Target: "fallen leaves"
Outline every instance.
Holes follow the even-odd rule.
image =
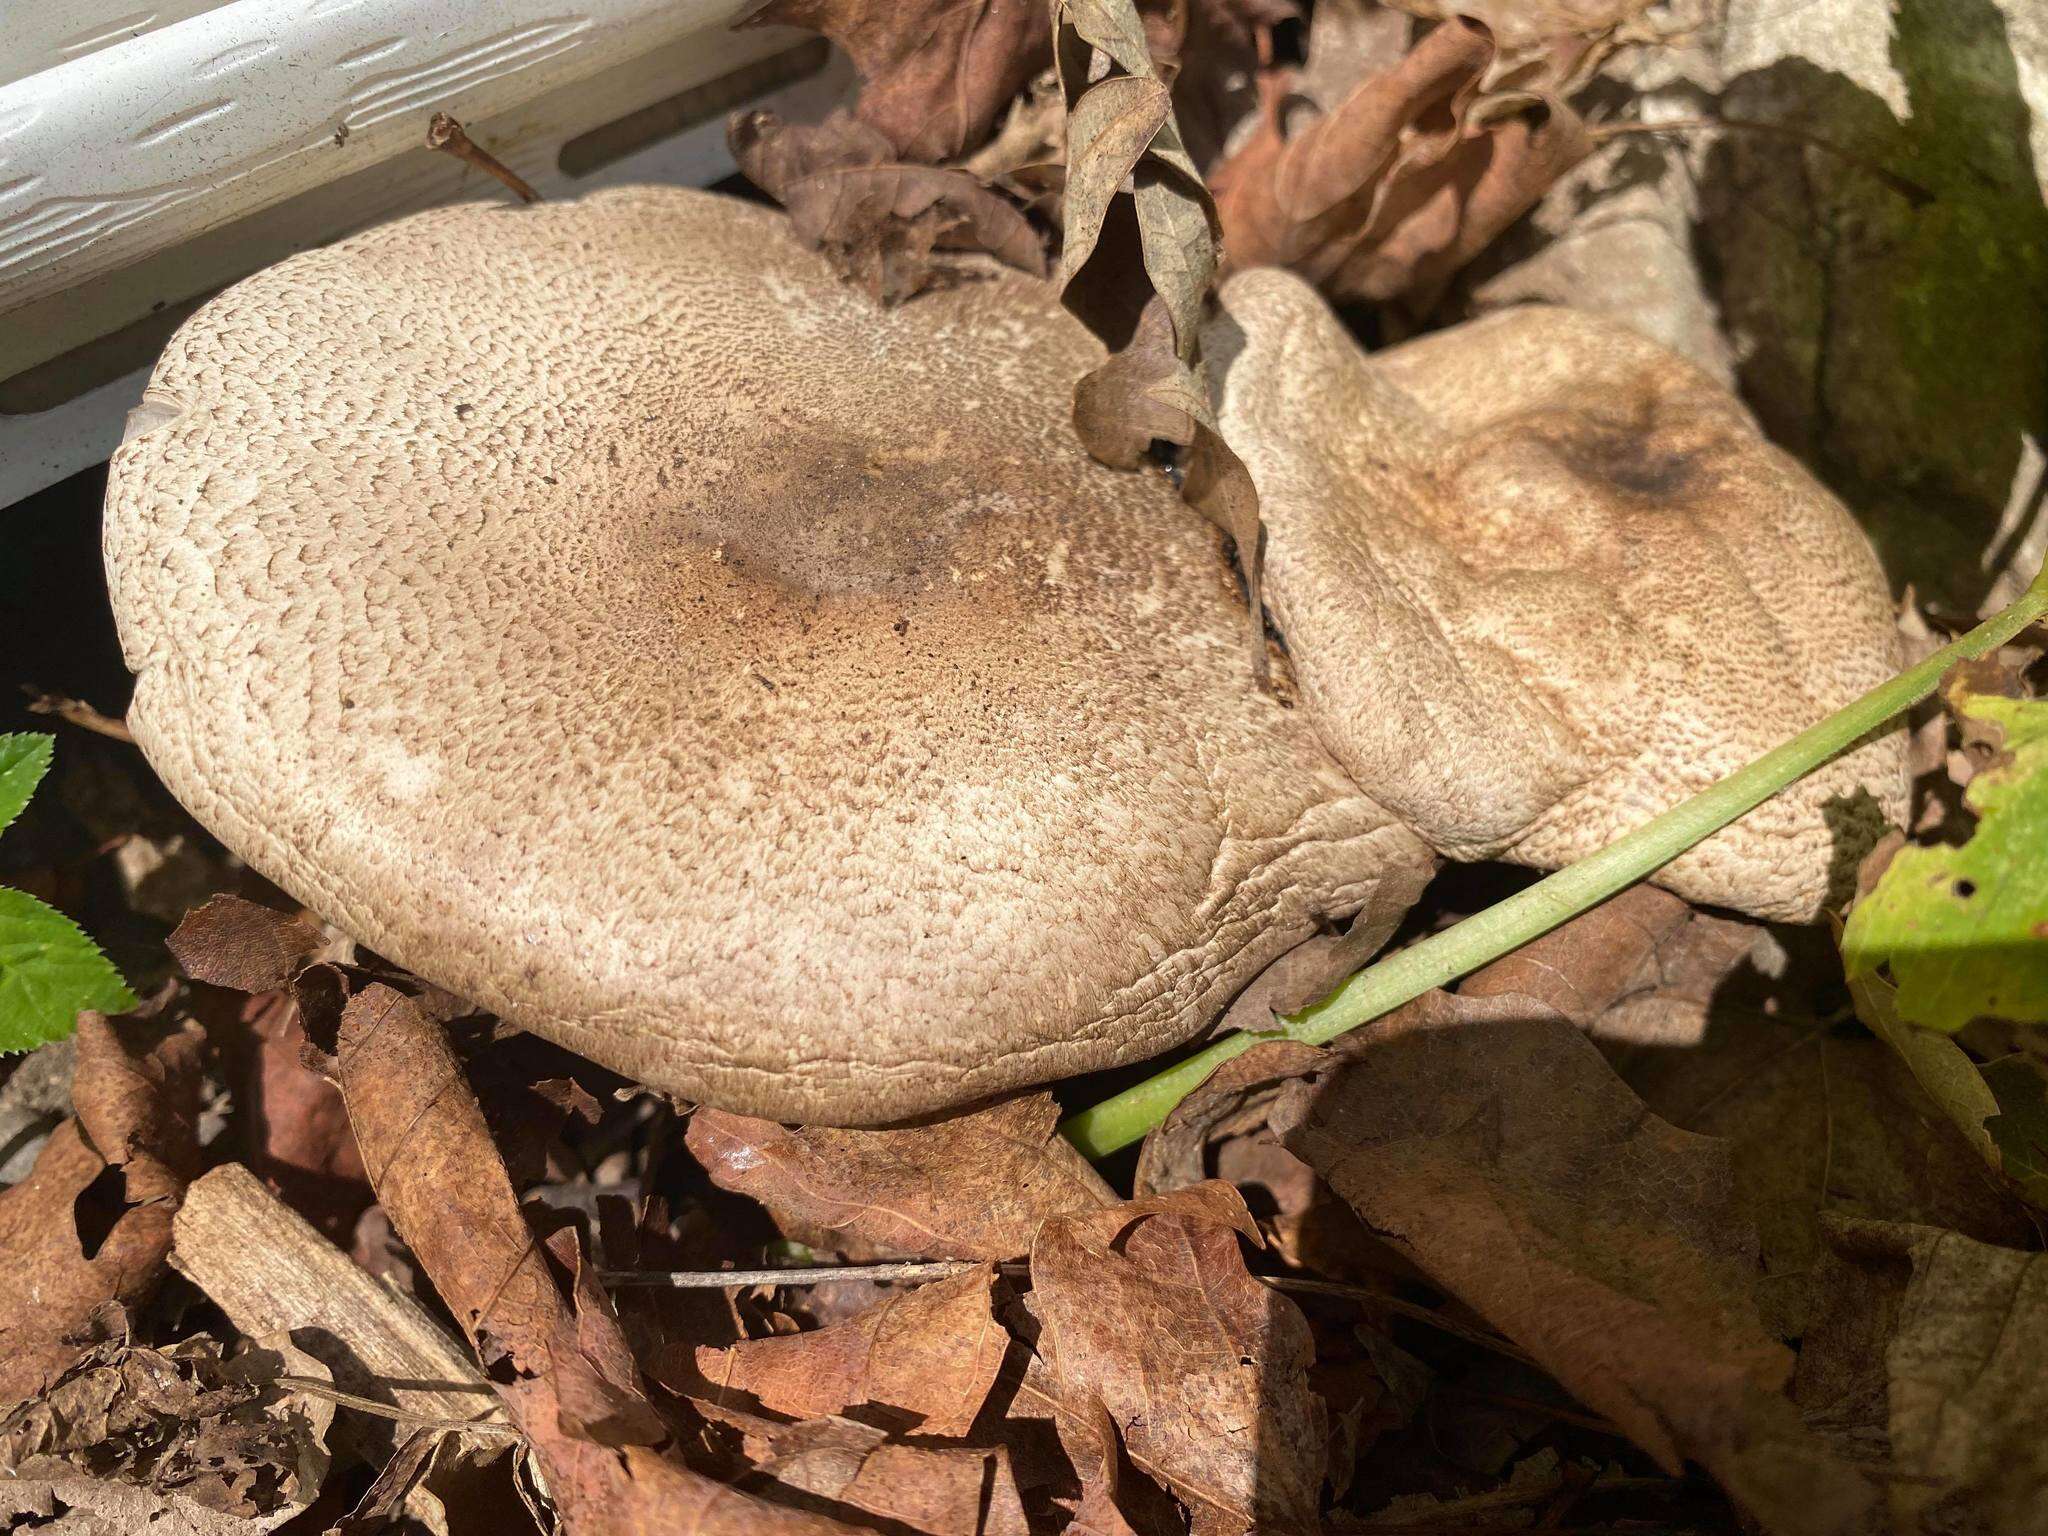
[[[783,124],[770,112],[736,114],[729,126],[729,143],[741,171],[787,208],[796,234],[828,257],[841,274],[884,304],[910,297],[946,276],[932,255],[940,249],[981,251],[1036,277],[1045,274],[1043,240],[1016,206],[966,172],[904,162],[878,131],[840,112],[815,127]]]
[[[1486,89],[1498,52],[1492,32],[1479,22],[1455,16],[1428,32],[1395,67],[1362,80],[1330,112],[1289,133],[1282,119],[1293,78],[1283,71],[1262,79],[1260,129],[1211,173],[1227,257],[1234,267],[1278,265],[1297,271],[1336,301],[1402,305],[1417,317],[1436,304],[1455,272],[1500,234],[1593,146],[1582,122],[1541,73],[1517,79],[1512,90]]]
[[[862,78],[857,117],[905,161],[933,163],[952,159],[978,144],[1034,74],[1044,68],[1051,50],[1043,0],[869,0],[771,0],[744,20],[743,26],[790,25],[820,32],[844,49]]]
[[[0,1405],[38,1394],[78,1356],[94,1315],[109,1301],[133,1306],[149,1296],[162,1276],[175,1211],[188,1180],[198,1172],[197,1121],[202,1038],[197,1031],[177,1025],[83,1014],[76,1035],[77,1063],[72,1092],[75,1114],[53,1132],[26,1179],[0,1193]]]
[[[296,1392],[282,1377],[322,1382],[324,1370],[281,1338],[227,1360],[216,1341],[197,1336],[166,1350],[146,1348],[117,1337],[104,1340],[33,1398],[0,1418],[0,1513],[50,1517],[60,1505],[93,1511],[115,1528],[148,1529],[171,1536],[266,1532],[301,1512],[323,1485],[329,1462],[325,1440],[333,1403]]]
[[[889,1427],[945,1438],[966,1436],[996,1380],[1010,1339],[992,1312],[993,1267],[985,1267],[908,1291],[892,1293],[850,1320],[813,1331],[741,1341],[727,1348],[700,1346],[694,1360],[708,1395],[722,1401],[728,1393],[744,1394],[770,1412],[801,1419],[821,1418],[859,1410],[858,1418],[886,1418]]]
[[[1088,1162],[1055,1132],[1059,1112],[1049,1093],[1037,1093],[915,1126],[870,1131],[782,1125],[702,1108],[691,1118],[688,1148],[720,1187],[748,1195],[765,1205],[786,1234],[811,1246],[859,1259],[884,1257],[1006,1259],[1027,1253],[1042,1220],[1064,1212],[1112,1205],[1114,1197]]]
[[[2039,1341],[2048,1329],[2048,1256],[1987,1245],[1933,1228],[1846,1219],[1831,1225],[1833,1294],[1841,1303],[1816,1331],[1801,1369],[1802,1396],[1840,1432],[1865,1428],[1886,1451],[1890,1511],[1895,1530],[2037,1532],[2048,1528],[2041,1490],[2048,1485],[2048,1455],[2037,1429],[2048,1409],[2048,1375],[2040,1370]]]
[[[1047,1220],[1031,1250],[1034,1295],[1043,1330],[1038,1345],[1059,1402],[1078,1406],[1062,1415],[1062,1438],[1082,1437],[1081,1464],[1101,1465],[1115,1452],[1088,1423],[1086,1404],[1101,1404],[1132,1463],[1167,1489],[1188,1509],[1197,1536],[1248,1530],[1315,1530],[1327,1431],[1323,1402],[1307,1385],[1314,1350],[1307,1324],[1292,1303],[1250,1277],[1237,1239],[1259,1240],[1257,1228],[1236,1189],[1212,1181],[1102,1210]]]
[[[1792,1373],[1793,1355],[1764,1331],[1750,1296],[1757,1262],[1754,1236],[1740,1216],[1725,1147],[1677,1130],[1647,1112],[1571,1024],[1531,1009],[1531,1016],[1376,1032],[1326,1082],[1297,1084],[1271,1118],[1285,1145],[1315,1168],[1373,1227],[1672,1471],[1695,1459],[1773,1530],[1856,1530],[1872,1499],[1868,1487],[1806,1436],[1781,1391]]]

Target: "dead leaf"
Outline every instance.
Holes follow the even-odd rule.
[[[879,133],[841,112],[814,127],[782,124],[771,112],[736,113],[729,124],[728,141],[740,170],[787,208],[794,232],[879,303],[896,303],[921,291],[945,275],[931,257],[935,249],[980,251],[1036,277],[1045,275],[1045,256],[1041,237],[1015,205],[965,171],[902,163]]]
[[[862,1260],[884,1257],[1006,1260],[1027,1253],[1042,1221],[1059,1213],[1113,1205],[1116,1199],[1085,1159],[1057,1134],[1058,1106],[1042,1091],[958,1115],[882,1131],[792,1127],[704,1108],[692,1115],[686,1144],[718,1186],[760,1200],[786,1234],[811,1246]]]
[[[1560,37],[1597,35],[1613,31],[1634,20],[1651,7],[1652,0],[1457,0],[1449,5],[1442,0],[1389,0],[1390,4],[1425,20],[1444,21],[1456,16],[1469,17],[1486,25],[1509,51],[1536,48]]]
[[[412,1000],[388,986],[372,982],[348,1000],[339,1024],[335,1068],[376,1192],[465,1332],[542,1470],[549,1494],[570,1536],[622,1536],[682,1529],[699,1536],[836,1536],[849,1528],[824,1516],[767,1506],[699,1474],[655,1449],[669,1433],[642,1393],[629,1348],[570,1231],[543,1245],[529,1226],[489,1134],[480,1106],[443,1032]],[[567,1271],[567,1295],[555,1276],[556,1264]]]
[[[1752,955],[1765,931],[1762,924],[1695,911],[1683,899],[1650,885],[1637,885],[1480,970],[1458,985],[1460,998],[1521,995],[1535,1000],[1597,1038],[1633,1044],[1676,1047],[1697,1045],[1707,1033],[1709,1011],[1717,990]]]
[[[96,1310],[110,1300],[134,1306],[155,1291],[171,1243],[171,1222],[186,1184],[198,1171],[197,1123],[203,1038],[195,1028],[131,1019],[117,1021],[89,1012],[78,1015],[73,1116],[53,1132],[25,1180],[0,1192],[0,1405],[42,1392],[80,1353],[73,1340],[85,1333]]]
[[[1293,79],[1283,71],[1263,79],[1260,130],[1211,173],[1227,259],[1236,268],[1276,264],[1297,271],[1339,302],[1404,303],[1413,315],[1428,311],[1458,269],[1538,200],[1551,183],[1593,147],[1581,120],[1540,78],[1514,91],[1482,95],[1482,86],[1499,53],[1485,26],[1460,16],[1429,31],[1395,68],[1360,81],[1338,107],[1289,134],[1282,113]]]
[[[928,164],[952,159],[978,144],[1028,81],[1050,62],[1050,37],[1043,0],[771,0],[739,24],[746,27],[788,25],[823,33],[845,51],[863,81],[856,108],[860,122],[879,133],[899,156]]]
[[[1073,1213],[1046,1221],[1031,1252],[1034,1298],[1044,1328],[1038,1345],[1058,1400],[1071,1404],[1098,1402],[1106,1409],[1133,1463],[1167,1488],[1189,1509],[1198,1536],[1252,1529],[1315,1530],[1327,1431],[1323,1404],[1307,1385],[1313,1347],[1307,1324],[1294,1304],[1252,1279],[1237,1243],[1239,1235],[1258,1241],[1257,1227],[1234,1189],[1212,1181],[1106,1209]]]
[[[1680,1131],[1649,1114],[1572,1024],[1529,1007],[1527,1015],[1458,1024],[1380,1025],[1359,1038],[1348,1062],[1321,1082],[1292,1084],[1271,1117],[1285,1144],[1308,1162],[1380,1233],[1673,1472],[1695,1459],[1774,1531],[1847,1531],[1862,1528],[1872,1491],[1801,1428],[1783,1391],[1793,1357],[1764,1331],[1751,1300],[1757,1241],[1738,1215],[1726,1147]]]
[[[41,1393],[0,1418],[0,1513],[34,1513],[37,1502],[50,1497],[124,1524],[174,1536],[266,1531],[290,1519],[312,1501],[326,1478],[329,1461],[325,1440],[334,1404],[280,1387],[280,1374],[326,1380],[324,1368],[279,1336],[228,1361],[216,1341],[196,1336],[163,1351],[136,1346],[123,1335],[100,1342]]]
[[[703,1381],[695,1395],[747,1394],[766,1410],[801,1420],[848,1414],[903,1432],[944,1439],[966,1436],[1000,1371],[1010,1339],[990,1307],[995,1268],[987,1266],[934,1283],[894,1293],[852,1320],[813,1331],[696,1349],[696,1368]]]
[[[285,987],[300,966],[323,946],[324,937],[318,925],[306,917],[287,914],[229,894],[219,894],[187,914],[166,942],[174,958],[193,980],[248,993],[270,992]]]
[[[1800,1366],[1801,1398],[1841,1421],[1857,1396],[1874,1443],[1888,1447],[1892,1527],[1900,1531],[2048,1532],[2048,1451],[2038,1430],[2048,1412],[2048,1374],[2041,1369],[2041,1340],[2048,1335],[2048,1255],[1989,1246],[1948,1230],[1836,1218],[1828,1223],[1829,1242],[1838,1259],[1831,1292],[1840,1302],[1809,1339]],[[1857,1381],[1868,1383],[1859,1394],[1845,1387]]]
[[[1763,1316],[1774,1335],[1799,1338],[1829,1299],[1819,1268],[1826,1252],[1819,1228],[1823,1213],[1951,1227],[1981,1241],[2015,1246],[2029,1243],[2033,1229],[2022,1208],[2005,1193],[1893,1051],[1879,1040],[1835,1029],[1810,1017],[1768,1015],[1753,1008],[1717,1007],[1699,1046],[1681,1051],[1636,1045],[1616,1055],[1617,1070],[1654,1112],[1686,1130],[1725,1139],[1746,1212],[1758,1228],[1765,1270],[1757,1292]]]
[[[1026,1536],[1028,1528],[1006,1455],[1001,1449],[913,1446],[893,1441],[879,1428],[845,1419],[827,1418],[774,1430],[749,1488],[767,1479],[777,1488],[842,1505],[851,1518],[872,1517],[886,1529],[915,1531],[930,1536]]]

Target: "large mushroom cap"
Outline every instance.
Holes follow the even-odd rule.
[[[874,1123],[1161,1051],[1205,1026],[1232,991],[1327,916],[1412,893],[1429,855],[1339,770],[1304,721],[1252,687],[1234,581],[1218,540],[1158,479],[1103,470],[1080,454],[1067,421],[1071,385],[1100,352],[1037,283],[995,275],[884,313],[847,289],[767,211],[700,193],[639,189],[525,211],[467,206],[418,216],[270,268],[207,305],[169,344],[110,478],[105,546],[116,613],[137,688],[130,720],[156,771],[232,849],[322,915],[428,979],[660,1088],[779,1118]]]
[[[1356,780],[1445,853],[1557,867],[1584,856],[1870,689],[1901,664],[1888,591],[1869,544],[1843,507],[1791,458],[1762,440],[1740,403],[1699,370],[1624,326],[1570,310],[1515,309],[1366,358],[1312,288],[1277,270],[1232,279],[1206,346],[1222,378],[1221,426],[1258,481],[1268,528],[1267,590],[1311,712]],[[1807,920],[1906,799],[1902,736],[1896,732],[1847,755],[1680,858],[1657,877],[1679,894],[1773,918]]]

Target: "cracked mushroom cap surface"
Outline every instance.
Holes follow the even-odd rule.
[[[1692,365],[1624,326],[1573,310],[1509,310],[1367,357],[1312,288],[1284,272],[1256,270],[1230,280],[1204,346],[1222,390],[1220,424],[1258,483],[1268,530],[1266,588],[1310,713],[1355,779],[1444,854],[1558,868],[1592,852],[1884,681],[1903,664],[1889,593],[1872,548],[1844,507],[1788,455],[1765,441],[1738,400]],[[1680,896],[1798,922],[1839,896],[1886,819],[1903,820],[1907,790],[1903,732],[1894,731],[1847,754],[1681,857],[1656,878]]]
[[[1237,988],[1326,919],[1370,907],[1389,927],[1425,880],[1433,856],[1339,768],[1304,717],[1253,687],[1235,578],[1219,539],[1158,476],[1115,473],[1086,460],[1069,426],[1071,385],[1101,351],[1040,284],[998,272],[885,312],[842,284],[769,210],[682,189],[635,189],[527,209],[466,205],[402,220],[265,270],[210,302],[170,342],[111,470],[104,540],[112,597],[136,691],[130,721],[153,766],[204,825],[311,909],[428,980],[659,1089],[778,1119],[873,1124],[1156,1053],[1205,1028]]]

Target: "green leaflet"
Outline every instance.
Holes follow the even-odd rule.
[[[137,1002],[110,961],[70,919],[28,894],[0,886],[0,1051],[23,1051],[69,1034],[81,1008],[116,1014],[135,1007]]]
[[[136,1006],[136,1000],[111,962],[69,918],[24,892],[0,886],[0,1052],[27,1050],[70,1034],[80,1009],[120,1013]],[[55,739],[45,734],[0,734],[0,831],[18,816],[51,763]]]
[[[1988,742],[1999,755],[1970,782],[1964,800],[1979,818],[1970,840],[1961,846],[1909,845],[1896,855],[1873,890],[1852,911],[1841,945],[1847,974],[1853,981],[1886,966],[1897,985],[1897,1010],[1904,1020],[1952,1032],[1981,1015],[2021,1022],[2048,1022],[2048,703],[1976,693],[1959,683],[1949,691],[1949,707],[1969,738]]]
[[[0,832],[19,816],[50,764],[54,747],[54,738],[47,734],[0,734]]]

